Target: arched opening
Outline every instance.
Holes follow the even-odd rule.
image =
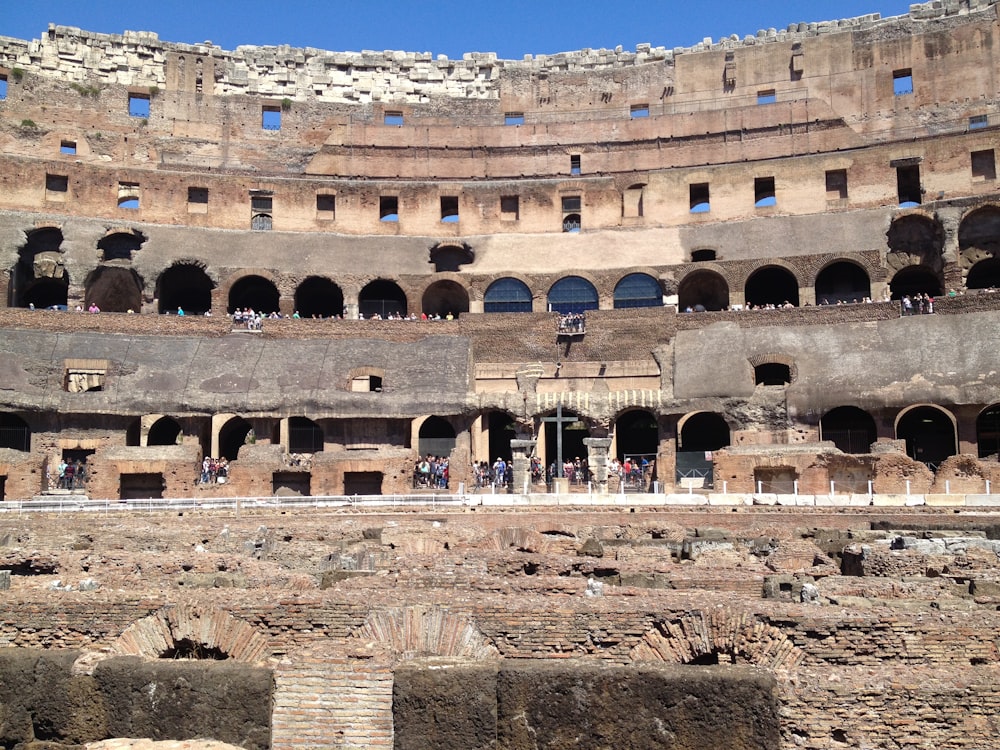
[[[563,410],[563,423],[544,422],[545,450],[545,461],[551,476],[567,476],[566,470],[568,463],[584,462],[588,460],[587,448],[583,441],[590,433],[588,424],[572,411]],[[558,462],[558,446],[560,432],[562,445],[562,466]],[[551,413],[545,416],[554,417],[556,413]]]
[[[890,283],[891,299],[898,300],[905,296],[913,296],[919,294],[926,294],[931,297],[941,296],[943,289],[940,277],[930,269],[924,266],[909,266],[897,272],[893,277]]]
[[[321,426],[313,420],[299,416],[295,416],[288,419],[288,453],[315,453],[322,452],[324,447],[324,432]]]
[[[128,425],[125,432],[125,445],[131,447],[139,447],[141,444],[141,419],[133,419]]]
[[[508,464],[512,459],[511,441],[515,436],[516,424],[514,418],[505,412],[497,411],[492,411],[484,415],[485,422],[488,433],[488,462],[492,463],[498,458],[503,458]]]
[[[976,425],[978,452],[979,458],[995,457],[1000,461],[1000,405],[995,404],[983,410],[978,416]]]
[[[159,419],[150,426],[146,442],[147,446],[163,446],[176,445],[181,435],[181,425],[171,417],[165,416]]]
[[[785,386],[791,383],[792,378],[790,365],[776,362],[767,362],[759,364],[754,367],[754,377],[756,386]]]
[[[29,453],[31,449],[31,431],[27,422],[17,415],[9,413],[0,413],[0,448],[6,448]]]
[[[122,260],[131,261],[134,253],[138,251],[146,238],[143,234],[136,232],[115,232],[105,236],[99,241],[97,246],[102,252],[102,261]]]
[[[65,309],[67,305],[69,278],[63,264],[63,255],[61,248],[63,237],[61,230],[54,227],[43,227],[27,232],[27,242],[18,251],[18,260],[12,270],[8,298],[10,305],[16,307],[26,307],[33,306],[38,309],[54,308]]]
[[[382,279],[377,279],[366,285],[362,290],[359,296],[359,312],[365,318],[370,318],[378,316],[384,319],[390,317],[403,316],[407,315],[407,304],[406,297],[401,288],[394,282]]]
[[[453,426],[444,418],[437,416],[430,416],[422,423],[418,433],[418,454],[422,456],[433,455],[431,456],[449,457],[454,448],[456,443],[456,434]]]
[[[622,462],[627,457],[644,457],[651,462],[657,456],[659,445],[659,430],[656,416],[649,411],[641,410],[632,410],[619,415],[615,423],[616,455]]]
[[[279,293],[277,287],[272,281],[258,275],[248,275],[234,282],[229,290],[227,311],[231,313],[238,309],[250,308],[258,313],[268,314],[279,310]]]
[[[236,461],[240,450],[248,441],[253,431],[251,424],[246,420],[240,417],[233,417],[226,422],[219,431],[219,457],[224,457],[229,461]]]
[[[663,293],[658,280],[647,274],[635,273],[626,276],[619,281],[614,290],[614,309],[663,306]]]
[[[508,277],[496,280],[487,288],[484,298],[484,309],[485,313],[532,312],[532,293],[526,284],[518,279]]]
[[[714,485],[714,452],[731,444],[731,439],[729,426],[720,414],[709,412],[698,412],[681,419],[676,458],[676,482],[700,484],[709,487]]]
[[[828,411],[820,420],[820,440],[831,442],[842,452],[852,454],[866,454],[871,451],[871,447],[877,438],[875,420],[866,412],[854,406],[841,406]]]
[[[718,311],[727,309],[729,305],[729,288],[727,282],[719,273],[709,270],[698,270],[689,274],[680,282],[678,290],[678,309],[684,311]]]
[[[438,245],[430,249],[430,261],[435,267],[435,272],[458,272],[461,266],[473,262],[475,258],[471,247],[467,245],[459,245],[450,244],[446,245]],[[457,207],[454,215],[454,221],[458,220]]]
[[[966,281],[966,287],[969,289],[979,289],[1000,288],[1000,258],[992,257],[978,262],[969,270]]]
[[[430,285],[424,292],[422,302],[422,311],[430,317],[437,316],[445,319],[449,314],[456,317],[469,311],[469,298],[467,290],[457,282],[449,280],[441,280]]]
[[[935,406],[920,406],[911,409],[901,416],[896,426],[896,438],[905,440],[907,456],[924,463],[934,471],[947,457],[957,454],[957,437],[954,423],[947,413]]]
[[[309,276],[297,287],[294,298],[294,308],[302,318],[331,318],[344,315],[344,300],[342,291],[339,286],[328,278],[315,276]]]
[[[858,303],[871,298],[871,286],[869,277],[866,271],[855,263],[844,261],[839,261],[829,265],[818,274],[815,281],[816,303],[822,305],[844,303]]]
[[[548,292],[548,305],[550,311],[562,314],[577,313],[598,309],[598,297],[597,290],[590,281],[578,276],[567,276],[554,283]]]
[[[156,287],[159,313],[174,312],[180,310],[193,314],[203,314],[212,308],[212,291],[215,285],[203,267],[195,263],[178,263],[166,269],[159,277]]]
[[[571,213],[564,216],[562,224],[562,231],[568,233],[580,233],[582,224],[581,215],[577,213]]]
[[[144,281],[134,269],[114,266],[99,266],[88,275],[85,284],[85,308],[95,304],[102,312],[137,312],[141,310]]]
[[[793,307],[799,305],[799,291],[797,282],[793,274],[785,268],[774,266],[767,266],[756,271],[748,278],[745,288],[745,295],[746,303],[755,307],[783,307],[790,303]]]
[[[925,216],[917,214],[911,214],[896,218],[887,233],[887,243],[890,251],[886,261],[891,269],[899,270],[908,265],[924,265],[936,271],[942,268],[942,251],[944,243],[944,231],[941,224]]]

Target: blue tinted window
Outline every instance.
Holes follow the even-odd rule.
[[[662,293],[658,280],[646,274],[637,273],[626,276],[617,285],[614,292],[614,305],[615,309],[628,308],[662,306]]]
[[[484,311],[488,313],[513,312],[532,312],[532,295],[526,284],[518,279],[510,278],[503,278],[494,282],[488,287],[484,299]]]
[[[6,76],[0,76],[0,100],[5,99],[7,96],[8,82]]]
[[[404,123],[404,118],[402,113],[398,112],[386,112],[384,115],[384,125],[391,125],[402,126]]]
[[[272,130],[276,131],[281,129],[281,110],[277,108],[264,108],[262,111],[262,129],[267,130]]]
[[[559,280],[551,288],[548,295],[548,304],[551,311],[563,314],[572,313],[578,313],[598,309],[598,296],[595,287],[587,280],[580,277],[570,276]]]
[[[524,117],[523,113],[506,113],[505,116],[505,125],[511,126],[522,125],[524,124]]]
[[[144,95],[137,95],[133,94],[129,96],[129,113],[130,117],[148,118],[150,114],[150,100],[148,96]]]

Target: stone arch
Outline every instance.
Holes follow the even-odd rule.
[[[69,276],[64,265],[64,252],[61,247],[64,238],[61,228],[57,226],[42,226],[25,232],[26,241],[18,250],[18,260],[11,271],[8,299],[10,305],[16,307],[34,307],[40,309],[53,307],[65,309],[68,300]]]
[[[721,311],[729,308],[730,291],[729,284],[721,269],[714,267],[701,267],[692,270],[684,275],[678,286],[678,309],[686,311],[689,307],[693,311]]]
[[[123,313],[129,311],[140,312],[142,304],[142,292],[145,286],[145,282],[135,269],[112,265],[100,265],[88,274],[85,281],[85,299],[84,306],[89,308],[92,303],[104,312],[116,312]]]
[[[348,378],[345,387],[346,390],[354,392],[382,392],[384,387],[385,369],[380,367],[368,366],[353,368],[348,374]]]
[[[273,279],[257,273],[250,273],[241,276],[230,283],[228,291],[228,297],[227,312],[232,313],[238,308],[251,308],[256,312],[265,314],[279,311],[280,292],[277,285]]]
[[[463,283],[457,280],[446,278],[438,278],[428,285],[423,292],[421,304],[422,312],[430,316],[436,315],[444,319],[450,314],[454,317],[459,317],[462,313],[469,313],[470,299],[469,292]]]
[[[6,448],[29,453],[31,445],[31,429],[28,423],[18,415],[10,413],[0,413],[0,448]]]
[[[656,414],[652,410],[635,407],[629,407],[616,415],[612,421],[615,437],[615,456],[623,461],[626,456],[647,455],[657,456],[659,448],[659,424]]]
[[[149,658],[176,658],[177,654],[198,653],[212,654],[211,658],[223,658],[251,664],[262,664],[271,655],[268,640],[250,624],[220,609],[205,610],[195,605],[182,604],[174,606],[165,606],[154,613],[129,625],[112,645],[112,651],[117,655],[131,655]]]
[[[904,440],[908,457],[934,468],[949,457],[958,453],[958,440],[957,421],[953,413],[935,404],[915,404],[900,411],[896,418],[894,426],[897,440]]]
[[[789,356],[776,353],[763,353],[749,357],[748,362],[754,370],[756,381],[761,373],[762,369],[776,366],[782,368],[787,368],[788,383],[794,382],[798,377],[797,367],[793,358]]]
[[[532,312],[534,293],[530,286],[525,280],[514,275],[510,275],[495,279],[486,289],[483,295],[484,311],[488,313],[499,312]]]
[[[891,271],[898,271],[908,266],[921,265],[927,266],[935,272],[940,272],[943,267],[943,258],[942,253],[945,239],[944,230],[941,222],[922,212],[909,212],[896,217],[893,221],[886,235],[889,252],[886,257],[886,263]]]
[[[352,639],[377,642],[386,647],[399,659],[410,659],[425,656],[451,657],[476,660],[497,658],[499,653],[496,647],[485,637],[470,618],[454,614],[443,608],[430,606],[415,606],[403,608],[392,608],[370,613],[365,622],[350,635]]]
[[[706,612],[694,611],[656,623],[653,629],[645,633],[630,653],[631,661],[659,661],[677,664],[719,663],[745,664],[775,670],[793,669],[803,661],[804,653],[776,627],[764,623],[747,613],[737,613],[721,608]]]
[[[1000,404],[995,403],[984,408],[976,418],[976,437],[978,458],[984,458],[991,456],[1000,456]]]
[[[731,427],[722,415],[716,412],[700,411],[687,414],[678,421],[677,429],[678,441],[678,451],[701,452],[718,450],[731,445]]]
[[[877,440],[877,429],[875,421],[869,413],[855,406],[840,406],[827,411],[819,420],[820,440],[833,442],[836,447],[844,453],[857,454],[865,454],[871,452],[871,445]]]
[[[523,527],[505,527],[494,531],[485,538],[481,546],[485,549],[497,552],[509,552],[513,549],[528,553],[544,553],[548,551],[548,540],[536,530]]]
[[[371,318],[377,314],[383,319],[396,315],[406,316],[408,307],[406,295],[398,283],[390,279],[376,278],[365,285],[361,290],[358,296],[359,313],[366,318]]]
[[[148,429],[146,443],[147,446],[164,446],[175,445],[182,434],[182,429],[180,424],[176,420],[169,416],[162,416],[153,423]]]
[[[205,264],[197,260],[177,261],[162,272],[156,281],[155,294],[158,301],[158,312],[163,313],[183,309],[186,313],[202,314],[212,309],[212,292],[216,285],[208,273]]]
[[[890,295],[892,300],[898,300],[907,295],[926,294],[932,297],[939,297],[943,292],[943,281],[940,273],[925,265],[911,265],[897,271],[890,281]]]
[[[826,264],[817,274],[813,285],[817,304],[835,304],[839,302],[861,302],[871,298],[871,279],[867,270],[859,263],[852,259],[836,259]]]
[[[430,248],[429,253],[429,263],[434,264],[436,273],[451,272],[458,272],[461,265],[472,264],[475,260],[475,253],[471,246],[466,243],[450,242],[440,242]]]
[[[992,204],[974,209],[965,215],[961,220],[958,231],[959,255],[959,264],[965,274],[976,264],[986,260],[994,260],[1000,258],[1000,207]]]
[[[414,427],[416,431],[418,455],[423,456],[430,454],[444,457],[448,457],[455,448],[458,432],[450,419],[435,415],[431,415],[419,420],[415,420]]]
[[[663,291],[660,280],[654,275],[641,272],[634,272],[626,274],[615,284],[613,304],[615,309],[641,307],[658,307],[663,305]]]
[[[294,301],[294,308],[302,318],[331,318],[344,315],[344,298],[343,291],[335,282],[324,276],[309,276],[302,281],[295,290]]]
[[[755,269],[747,276],[744,286],[744,293],[747,304],[757,307],[764,305],[772,305],[779,307],[788,302],[797,307],[800,299],[799,294],[801,284],[796,272],[781,262],[770,262]]]
[[[548,305],[552,312],[569,313],[580,313],[599,308],[600,296],[596,282],[581,272],[560,277],[549,288],[547,295]]]
[[[102,262],[119,260],[124,261],[132,261],[135,253],[140,250],[142,245],[147,239],[145,235],[137,230],[117,228],[109,231],[98,241],[97,246],[102,253],[101,258]]]

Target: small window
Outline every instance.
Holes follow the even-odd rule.
[[[575,175],[581,175],[581,155],[571,155],[570,160],[570,174]]]
[[[505,113],[504,120],[504,124],[508,126],[519,126],[524,124],[524,114],[520,112],[511,112],[509,113]]]
[[[772,207],[776,205],[775,181],[774,177],[762,177],[760,178],[755,178],[754,184],[755,194],[755,207]]]
[[[125,209],[136,210],[140,208],[139,183],[127,182],[120,182],[118,188],[118,207]]]
[[[564,196],[562,199],[562,209],[564,213],[571,212],[577,212],[581,210],[581,196]]]
[[[399,222],[398,209],[398,197],[394,196],[381,196],[379,212],[380,221],[385,222]]]
[[[772,89],[768,90],[757,92],[757,105],[763,105],[776,103],[776,91]]]
[[[919,164],[897,165],[897,187],[898,199],[900,207],[916,207],[922,202],[922,194]]]
[[[6,99],[8,90],[8,82],[6,74],[0,74],[0,100]]]
[[[269,195],[251,195],[251,208],[253,212],[271,212],[273,209],[273,197]]]
[[[45,188],[47,200],[64,201],[68,190],[68,176],[64,175],[46,174]]]
[[[500,218],[504,221],[519,221],[519,196],[501,196],[500,203]]]
[[[969,117],[968,130],[973,130],[985,128],[988,126],[988,116],[984,114]]]
[[[262,107],[262,129],[272,131],[277,131],[281,129],[282,112],[279,106],[266,105]]]
[[[644,216],[644,185],[639,184],[628,187],[623,193],[623,199],[622,214],[624,218],[638,218]]]
[[[381,393],[383,389],[382,378],[376,375],[365,375],[352,378],[351,383],[351,392],[377,392]]]
[[[691,256],[692,262],[698,262],[715,261],[717,258],[717,252],[713,249],[700,249],[692,251]]]
[[[203,187],[188,187],[187,207],[189,213],[207,213],[208,202],[209,198],[209,192],[207,188]]]
[[[329,195],[321,194],[316,196],[316,203],[317,219],[327,221],[332,221],[335,219],[336,205],[336,195]]]
[[[398,111],[385,111],[383,121],[384,125],[402,126],[404,123],[404,117],[402,112]]]
[[[902,69],[893,72],[893,92],[895,96],[909,95],[913,93],[913,81],[911,69]]]
[[[77,154],[77,143],[74,141],[62,140],[60,146],[60,153],[73,155]]]
[[[129,117],[148,118],[150,114],[150,96],[147,94],[130,94],[128,102],[129,112]]]
[[[63,389],[68,392],[76,393],[103,391],[105,383],[109,364],[108,360],[88,359],[65,359],[64,364],[64,372]]]
[[[791,381],[791,370],[788,365],[779,363],[764,363],[754,367],[755,385],[772,386],[783,386],[788,385]]]
[[[709,183],[697,183],[689,185],[689,201],[691,213],[705,213],[710,211],[710,192]]]
[[[996,179],[995,153],[993,149],[977,151],[971,153],[971,163],[973,182],[988,181],[992,181]]]
[[[270,231],[273,227],[273,197],[270,191],[251,192],[251,231]]]
[[[457,196],[442,196],[440,199],[441,221],[445,223],[457,223],[459,220],[459,204]]]
[[[846,201],[848,197],[847,176],[845,168],[838,170],[828,170],[826,173],[826,196],[828,202],[837,202]]]
[[[634,119],[637,118],[645,118],[649,117],[649,105],[644,103],[640,104],[631,105],[630,110],[630,117]]]

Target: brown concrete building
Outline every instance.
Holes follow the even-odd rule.
[[[8,308],[0,312],[0,491],[9,500],[52,490],[60,462],[86,460],[88,496],[100,498],[227,494],[372,494],[409,491],[418,455],[449,455],[451,487],[474,484],[473,463],[512,461],[516,489],[541,490],[546,471],[529,476],[532,455],[544,469],[555,463],[559,430],[566,460],[581,459],[596,493],[619,489],[605,467],[614,459],[650,462],[640,488],[668,491],[693,479],[723,492],[808,493],[987,492],[1000,446],[999,354],[989,343],[998,320],[1000,202],[996,194],[997,6],[980,0],[918,5],[901,18],[866,16],[674,49],[592,50],[513,61],[475,53],[454,61],[424,55],[172,44],[144,32],[111,37],[53,25],[37,40],[0,39],[0,282]],[[226,486],[196,486],[202,456],[226,457],[231,465]],[[283,316],[250,333],[226,316],[247,309]],[[586,312],[585,324],[563,331],[561,314]]]

